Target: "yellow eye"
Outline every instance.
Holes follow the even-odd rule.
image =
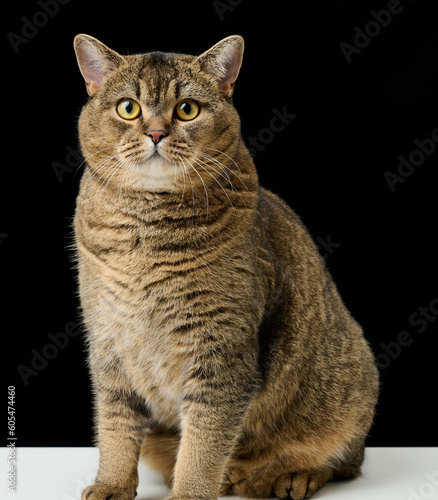
[[[128,120],[132,120],[136,118],[140,115],[141,109],[140,105],[136,101],[132,99],[123,99],[117,106],[117,112],[121,118]]]
[[[177,104],[175,109],[177,117],[181,120],[187,121],[192,120],[198,116],[200,109],[198,105],[194,101],[189,99],[185,99]]]

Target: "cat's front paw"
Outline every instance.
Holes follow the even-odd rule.
[[[108,486],[101,484],[96,484],[88,487],[82,492],[81,500],[134,500],[135,494],[130,493],[126,490],[115,487]]]

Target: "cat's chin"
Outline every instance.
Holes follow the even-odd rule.
[[[178,167],[162,157],[155,157],[140,161],[137,165],[136,168],[138,176],[138,182],[145,190],[152,191],[174,191],[178,183],[179,171]]]

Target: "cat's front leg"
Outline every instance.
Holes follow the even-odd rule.
[[[251,374],[246,370],[245,374],[230,369],[227,376],[215,376],[214,379],[204,380],[198,389],[186,394],[182,416],[182,436],[174,473],[171,499],[179,500],[188,499],[196,499],[213,500],[218,497],[226,466],[230,456],[239,437],[244,417],[254,389],[249,382]]]
[[[111,384],[97,384],[97,428],[100,457],[99,468],[95,484],[86,488],[82,494],[82,500],[134,500],[138,483],[138,464],[140,448],[144,438],[145,429],[148,419],[148,410],[141,399],[134,392],[127,390],[126,386],[110,376]]]

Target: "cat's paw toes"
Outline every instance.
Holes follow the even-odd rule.
[[[82,492],[81,500],[134,500],[134,495],[126,490],[120,488],[107,486],[102,484],[96,484],[88,487]]]
[[[308,498],[325,484],[332,476],[332,471],[328,470],[324,471],[305,471],[287,474],[287,472],[279,476],[274,484],[273,493],[278,497],[282,499],[302,500]]]
[[[178,497],[170,496],[165,499],[167,500],[197,500],[192,498],[186,497]]]

